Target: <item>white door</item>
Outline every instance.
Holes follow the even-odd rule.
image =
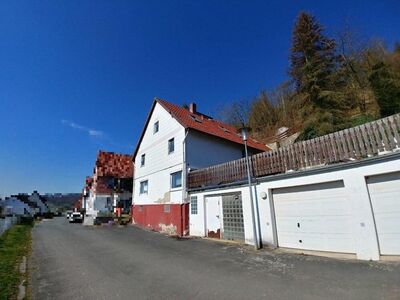
[[[346,197],[344,185],[342,181],[335,181],[337,182],[324,183],[277,189],[273,189],[273,199],[275,214],[278,245],[281,247],[294,248],[307,250],[339,252],[346,253],[355,253],[355,243],[352,230],[353,226],[352,217],[349,200]]]
[[[211,196],[205,198],[206,214],[206,233],[208,237],[215,238],[221,238],[221,228],[220,213],[221,209],[220,205],[221,201],[221,197],[219,196]]]
[[[372,176],[367,179],[368,188],[370,196],[372,208],[374,215],[377,234],[379,243],[380,253],[383,255],[400,255],[400,172],[387,174]]]

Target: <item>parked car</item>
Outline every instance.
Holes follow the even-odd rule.
[[[71,216],[73,212],[74,211],[67,211],[66,213],[66,217],[69,221]]]
[[[83,216],[81,212],[73,212],[70,217],[69,220],[70,223],[77,222],[82,223],[83,221]]]

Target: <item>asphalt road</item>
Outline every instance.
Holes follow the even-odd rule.
[[[125,228],[111,227],[90,228],[77,224],[68,224],[65,218],[57,218],[37,224],[33,231],[33,251],[31,261],[31,284],[30,288],[33,299],[217,299],[393,299],[400,299],[400,263],[385,263],[349,261],[282,253],[278,251],[265,250],[255,253],[251,248],[199,239],[179,240],[130,226]]]

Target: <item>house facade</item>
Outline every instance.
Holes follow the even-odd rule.
[[[84,187],[82,191],[81,205],[80,209],[86,212],[88,203],[88,201],[90,198],[91,187],[93,182],[93,178],[89,176],[88,175],[85,179],[85,183]]]
[[[197,111],[196,105],[192,103],[188,108],[181,107],[160,99],[155,99],[152,106],[133,156],[135,166],[133,204],[132,211],[133,222],[139,225],[176,235],[187,235],[189,231],[189,209],[186,185],[186,175],[188,170],[201,168],[243,157],[244,146],[241,138],[233,127],[215,120],[208,116]],[[268,150],[268,148],[255,140],[249,139],[248,143],[250,153],[256,153]]]
[[[111,152],[99,151],[97,156],[92,179],[87,178],[85,187],[86,193],[85,197],[86,215],[93,217],[93,218],[97,216],[99,212],[113,212],[115,207],[123,207],[129,210],[132,199],[132,191],[133,169],[132,159],[130,155],[120,154]]]

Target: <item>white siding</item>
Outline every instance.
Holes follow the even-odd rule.
[[[135,159],[134,188],[134,193],[133,200],[135,204],[173,203],[182,203],[182,188],[171,190],[170,179],[170,174],[183,169],[183,143],[185,136],[185,129],[161,106],[157,103],[154,109],[140,145]],[[140,182],[148,179],[148,194],[140,194]],[[168,140],[174,137],[175,149],[174,153],[168,154]],[[159,123],[159,131],[153,134],[153,125],[157,120]],[[145,153],[145,166],[141,167],[141,155]]]

